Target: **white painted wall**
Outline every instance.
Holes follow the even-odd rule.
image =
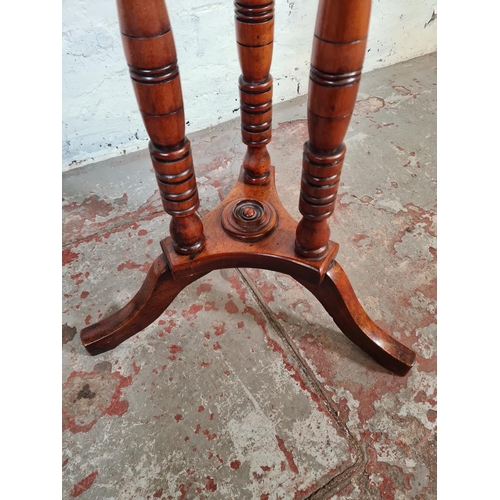
[[[97,0],[63,0],[63,170],[147,147],[148,139],[138,111],[121,46],[115,1]],[[188,134],[239,116],[237,79],[240,73],[236,50],[232,0],[166,0],[176,43],[183,90]],[[437,0],[373,0],[368,46],[364,68],[365,72],[436,51],[436,20],[430,22],[437,10]],[[275,41],[272,70],[274,81],[274,104],[307,93],[309,62],[318,0],[276,0],[275,19]]]

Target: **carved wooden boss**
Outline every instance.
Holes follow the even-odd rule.
[[[415,353],[387,334],[370,319],[360,304],[344,272],[335,259],[339,245],[329,240],[330,232],[328,221],[333,212],[346,148],[343,142],[355,103],[365,55],[371,0],[320,0],[312,52],[307,113],[309,140],[305,143],[299,205],[302,220],[297,224],[282,206],[275,188],[274,171],[266,146],[271,140],[273,79],[269,73],[272,59],[274,24],[274,0],[244,0],[235,3],[235,21],[237,45],[242,74],[239,79],[242,139],[247,148],[237,184],[223,202],[201,220],[197,214],[199,201],[190,142],[185,136],[185,121],[181,85],[173,36],[164,0],[117,0],[123,46],[137,100],[150,141],[149,148],[164,208],[171,217],[169,237],[161,241],[162,254],[154,261],[140,290],[120,311],[81,331],[81,341],[92,355],[112,349],[147,326],[160,316],[183,288],[213,270],[234,267],[262,268],[289,274],[314,294],[346,336],[385,367],[400,375],[406,374],[415,361]]]

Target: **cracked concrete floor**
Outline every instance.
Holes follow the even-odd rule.
[[[122,307],[139,288],[168,231],[169,217],[163,212],[146,150],[67,172],[63,178],[63,457],[63,498],[97,499],[282,499],[309,498],[362,499],[436,499],[436,53],[365,74],[346,141],[347,151],[335,214],[330,220],[332,239],[340,244],[338,258],[368,314],[383,328],[417,352],[417,362],[405,378],[390,374],[354,345],[342,334],[313,296],[287,275],[254,269],[215,271],[186,288],[156,322],[112,351],[95,357],[89,356],[78,339],[81,329]],[[237,120],[189,136],[192,144],[203,215],[225,197],[236,180],[244,150]],[[275,106],[273,140],[269,148],[277,173],[277,188],[285,208],[297,219],[302,144],[307,138],[305,96]]]

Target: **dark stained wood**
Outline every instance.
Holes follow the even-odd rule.
[[[83,330],[81,334],[84,345],[91,354],[97,354],[113,348],[150,324],[164,311],[184,287],[217,268],[254,267],[285,273],[296,279],[316,296],[346,336],[385,367],[397,374],[404,375],[414,363],[415,353],[386,333],[370,319],[358,301],[346,276],[338,263],[334,260],[338,250],[338,243],[328,242],[328,259],[307,259],[297,256],[294,250],[296,223],[286,211],[279,200],[274,181],[274,168],[271,168],[270,182],[264,186],[249,185],[245,182],[243,168],[237,184],[222,203],[202,219],[206,232],[206,246],[194,259],[177,254],[170,237],[160,242],[164,253],[155,260],[140,291],[123,309],[102,321]],[[241,201],[256,199],[259,195],[275,208],[278,214],[279,222],[272,234],[252,242],[252,246],[242,239],[234,238],[220,224],[221,214]]]
[[[242,73],[239,80],[242,141],[247,145],[247,151],[243,160],[243,167],[245,171],[245,182],[252,184],[266,184],[269,180],[271,161],[266,145],[271,141],[272,127],[272,99],[273,79],[269,73],[272,59],[274,32],[274,0],[235,0],[235,25],[238,54]]]
[[[253,241],[259,241],[268,236],[277,227],[278,219],[277,213],[272,204],[265,200],[247,199],[236,199],[226,205],[225,203],[221,216],[221,221],[224,231],[233,238],[248,242]]]
[[[185,138],[185,122],[182,92],[174,40],[166,6],[163,0],[118,0],[117,4],[123,45],[136,97],[145,127],[151,140],[149,146],[153,166],[155,171],[164,209],[171,217],[170,231],[176,251],[182,254],[191,255],[195,254],[203,248],[205,239],[202,224],[196,212],[199,207],[199,199],[189,139]]]
[[[297,279],[302,285],[310,290],[323,306],[343,333],[355,344],[375,359],[378,363],[394,373],[403,376],[410,370],[414,363],[416,356],[414,352],[388,334],[372,321],[359,302],[345,273],[339,264],[335,262],[333,267],[327,272],[325,278],[319,286],[298,278]]]
[[[213,270],[237,267],[262,268],[289,274],[314,294],[346,336],[383,366],[399,375],[406,374],[415,361],[415,353],[386,333],[371,320],[361,306],[343,270],[335,260],[340,245],[329,240],[328,218],[333,212],[345,151],[343,140],[355,102],[365,50],[370,8],[369,0],[320,0],[313,47],[308,106],[309,141],[304,145],[303,170],[299,207],[303,217],[298,225],[281,204],[275,185],[275,175],[266,146],[271,138],[272,78],[269,74],[272,52],[274,21],[274,2],[267,0],[247,0],[235,3],[236,33],[242,73],[239,81],[241,102],[242,138],[247,147],[238,182],[220,205],[200,220],[196,214],[199,202],[189,141],[184,136],[184,112],[174,44],[167,12],[162,0],[118,0],[119,13],[125,51],[138,101],[151,140],[150,150],[165,210],[172,216],[169,237],[161,241],[162,254],[154,262],[141,288],[134,298],[118,312],[99,322],[82,330],[80,339],[92,355],[112,349],[153,322],[168,306],[183,288]]]
[[[296,254],[294,246],[296,222],[288,213],[281,203],[275,187],[275,169],[271,166],[269,180],[266,185],[253,185],[246,182],[244,170],[242,168],[236,185],[222,203],[202,219],[206,234],[206,246],[194,259],[176,253],[170,237],[160,243],[174,278],[184,278],[200,272],[209,272],[216,269],[239,267],[250,267],[266,269],[285,273],[319,284],[328,270],[333,264],[339,245],[333,242],[328,243],[327,255],[326,259],[306,259]],[[249,243],[242,238],[233,237],[224,230],[221,220],[223,212],[234,203],[245,200],[261,200],[273,206],[277,214],[277,224],[275,229],[259,240]]]
[[[153,263],[147,274],[145,281],[135,296],[122,309],[99,322],[92,325],[82,330],[80,334],[81,340],[88,352],[95,355],[111,350],[132,336],[143,330],[160,316],[180,292],[189,284],[205,274],[194,275],[188,278],[174,280],[163,255],[160,255]]]
[[[330,231],[327,219],[333,214],[345,152],[344,140],[354,107],[359,85],[366,46],[371,0],[320,0],[316,23],[311,62],[308,99],[308,124],[309,140],[304,144],[303,169],[299,209],[303,217],[297,228],[296,250],[301,256],[313,258],[322,258],[326,251],[326,245],[330,237]]]

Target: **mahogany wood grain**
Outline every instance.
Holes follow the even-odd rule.
[[[338,250],[338,244],[329,242],[328,258],[313,260],[300,257],[294,252],[295,231],[296,223],[286,211],[279,200],[275,187],[274,168],[270,168],[270,183],[264,186],[249,185],[245,181],[243,168],[236,186],[219,206],[202,219],[206,232],[206,247],[194,258],[177,254],[170,237],[161,242],[164,254],[158,257],[151,268],[142,287],[133,299],[119,311],[98,323],[84,329],[81,333],[82,342],[90,353],[94,355],[111,349],[142,330],[160,316],[183,288],[211,271],[226,268],[249,267],[265,269],[289,274],[313,293],[346,336],[386,368],[399,375],[405,375],[414,363],[416,354],[378,327],[368,316],[357,299],[347,277],[338,263],[334,260]],[[238,239],[223,229],[220,220],[226,208],[233,206],[235,201],[252,199],[262,193],[265,199],[274,206],[278,214],[279,222],[272,234],[251,243]]]
[[[117,312],[107,317],[101,321],[83,329],[80,334],[81,340],[88,352],[95,355],[111,350],[132,336],[143,330],[159,317],[176,297],[187,285],[206,274],[202,273],[187,278],[174,280],[162,253],[153,263],[147,274],[145,281],[135,296],[122,308]]]
[[[222,268],[251,267],[273,270],[300,277],[313,283],[320,284],[327,271],[333,264],[339,245],[333,242],[328,243],[326,258],[316,260],[306,259],[296,254],[294,246],[296,222],[288,213],[281,203],[275,185],[275,169],[271,166],[268,184],[262,185],[253,185],[246,182],[244,168],[241,169],[239,179],[232,190],[219,206],[203,217],[203,222],[206,232],[206,246],[194,259],[176,253],[170,237],[161,241],[161,245],[174,278],[183,278],[202,271],[207,272]],[[221,221],[226,208],[237,202],[246,200],[261,200],[273,206],[277,214],[277,223],[275,229],[257,241],[246,242],[244,238],[236,237],[225,230]],[[245,235],[244,228],[240,234]]]
[[[415,353],[383,330],[369,317],[359,302],[345,272],[336,261],[333,266],[328,272],[320,285],[316,285],[298,278],[296,278],[303,286],[310,290],[323,306],[343,333],[354,343],[377,361],[380,365],[397,374],[403,376],[410,370],[414,363],[416,357]]]
[[[170,231],[176,252],[191,255],[201,250],[205,244],[203,227],[196,212],[199,207],[199,199],[189,139],[185,138],[185,122],[183,100],[175,44],[166,6],[163,0],[117,0],[118,13],[123,46],[134,90],[145,127],[151,140],[149,146],[152,163],[155,171],[164,209],[171,216]]]
[[[371,4],[371,0],[320,0],[318,9],[312,53],[308,97],[308,126],[309,140],[304,144],[303,164],[299,208],[303,217],[297,228],[296,251],[304,257],[319,258],[324,256],[330,235],[330,230],[327,219],[333,214],[346,149],[343,143],[354,107],[359,85],[366,46]]]
[[[245,171],[245,182],[252,184],[266,184],[269,180],[269,170],[272,163],[266,146],[271,141],[272,127],[272,99],[273,81],[270,71],[272,58],[274,35],[274,0],[235,0],[235,25],[238,54],[242,73],[239,79],[241,124],[242,138],[247,150],[243,160],[243,167]]]
[[[370,0],[320,0],[313,47],[308,104],[309,139],[304,146],[303,169],[299,207],[303,217],[298,225],[281,204],[275,185],[275,175],[266,146],[271,139],[272,103],[272,78],[269,73],[271,64],[274,23],[274,2],[267,0],[243,0],[235,3],[236,35],[242,74],[239,81],[241,102],[242,138],[247,148],[237,183],[221,204],[200,220],[196,214],[199,203],[190,144],[185,136],[183,101],[174,43],[168,15],[163,0],[118,0],[118,8],[125,52],[138,102],[150,138],[150,151],[164,207],[171,216],[170,236],[161,241],[162,254],[154,262],[141,288],[131,301],[116,313],[81,331],[81,341],[92,355],[112,349],[146,327],[159,317],[183,288],[213,270],[238,267],[260,268],[285,273],[296,279],[314,294],[346,336],[385,367],[400,375],[406,374],[415,361],[415,353],[386,333],[371,320],[361,306],[343,270],[335,259],[340,245],[329,240],[328,218],[333,212],[345,151],[343,141],[355,102],[365,50],[370,8]]]

